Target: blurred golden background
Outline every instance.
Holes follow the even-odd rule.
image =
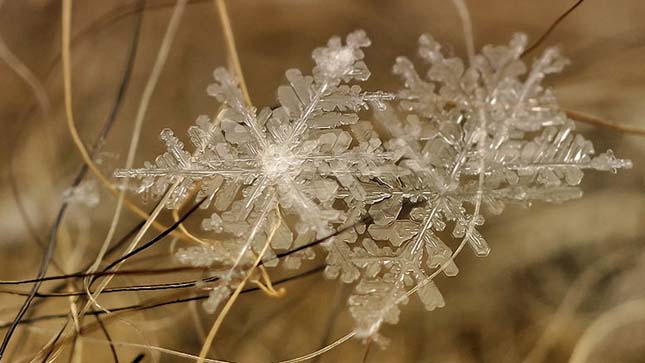
[[[536,205],[529,209],[510,207],[500,216],[490,216],[482,231],[494,251],[482,260],[467,252],[457,258],[462,271],[457,277],[436,279],[447,301],[444,308],[427,313],[415,298],[404,308],[398,325],[385,327],[383,334],[392,340],[387,349],[371,348],[354,339],[313,360],[321,362],[435,362],[439,363],[504,362],[568,362],[574,349],[592,349],[588,362],[645,362],[645,168],[645,138],[618,131],[579,123],[578,128],[601,151],[609,148],[634,162],[634,168],[615,175],[589,172],[583,182],[584,198],[562,205]],[[43,83],[50,108],[42,113],[33,90],[10,64],[0,61],[0,146],[2,173],[0,188],[0,280],[34,278],[43,252],[35,240],[46,240],[64,195],[82,163],[66,127],[60,62],[61,4],[56,0],[0,0],[0,36],[9,50]],[[275,105],[275,89],[284,82],[284,71],[290,68],[311,69],[310,51],[335,34],[342,35],[358,28],[365,29],[373,43],[365,55],[372,74],[365,89],[393,89],[400,84],[390,71],[396,55],[405,55],[415,60],[418,35],[429,33],[455,55],[465,55],[461,24],[451,1],[303,0],[232,0],[227,3],[243,72],[255,106]],[[572,63],[562,74],[546,79],[566,108],[632,127],[645,127],[645,2],[637,0],[587,1],[570,14],[529,58],[536,56],[546,46],[559,45]],[[352,288],[314,274],[282,285],[288,293],[278,300],[256,292],[242,295],[225,321],[210,356],[237,362],[273,362],[310,353],[350,331],[352,322],[344,303]],[[213,68],[227,64],[227,53],[217,13],[212,1],[189,1],[145,118],[135,166],[163,151],[158,130],[171,126],[180,136],[199,114],[214,113],[219,105],[205,93]],[[72,70],[75,119],[85,145],[93,144],[114,103],[136,26],[139,1],[127,0],[75,0],[72,12]],[[132,77],[113,127],[95,159],[105,175],[123,165],[135,115],[175,2],[166,0],[146,0]],[[204,313],[197,302],[165,306],[105,320],[113,340],[156,346],[197,354],[214,317]],[[525,32],[535,41],[574,1],[469,0],[477,47],[507,43],[513,32]],[[62,271],[73,272],[93,259],[108,229],[116,200],[89,175],[84,185],[99,198],[97,206],[72,203],[59,231],[62,242],[54,255]],[[63,320],[46,320],[19,329],[20,347],[13,346],[12,362],[31,357],[59,330]],[[108,362],[113,359],[100,331],[92,331],[81,342],[75,358],[85,362]],[[173,291],[108,294],[99,300],[108,307],[124,306],[173,295]],[[176,266],[166,242],[133,261],[136,268]],[[135,347],[117,347],[120,361],[129,363],[142,352],[144,361],[180,362],[191,360]],[[196,274],[180,273],[175,275],[116,277],[114,286],[180,281]],[[25,297],[2,293],[0,297],[0,321],[10,323]],[[49,298],[32,311],[33,317],[69,311],[68,298]],[[140,221],[137,216],[125,211],[116,236],[124,234]],[[273,278],[290,274],[275,268]],[[317,259],[304,267],[310,269],[322,263]],[[70,359],[70,348],[58,360]],[[188,222],[188,226],[198,232],[198,223]],[[169,216],[162,216],[161,221],[171,223]],[[61,273],[50,267],[49,275]],[[41,292],[54,286],[47,282]],[[14,288],[28,290],[30,284]]]

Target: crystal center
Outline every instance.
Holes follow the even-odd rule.
[[[271,145],[262,153],[260,162],[264,173],[262,173],[271,179],[275,179],[288,173],[301,163],[297,160],[293,152],[290,151],[288,147],[280,145]]]

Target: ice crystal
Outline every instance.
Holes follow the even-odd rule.
[[[354,294],[349,299],[350,310],[356,322],[357,336],[379,338],[377,334],[382,322],[397,323],[400,305],[407,302],[408,293],[413,287],[427,310],[444,306],[444,299],[430,278],[440,271],[451,277],[459,272],[452,259],[453,250],[450,245],[468,245],[478,257],[488,255],[490,248],[478,229],[484,222],[481,205],[493,214],[501,213],[506,203],[513,202],[529,204],[533,201],[561,202],[582,196],[578,187],[585,169],[612,170],[631,167],[630,161],[615,158],[611,151],[595,156],[592,144],[580,135],[573,134],[574,125],[559,106],[551,90],[540,84],[546,75],[560,72],[567,62],[555,48],[546,50],[528,69],[520,57],[526,45],[526,35],[516,34],[507,46],[486,46],[468,67],[458,58],[445,57],[438,43],[428,35],[421,36],[419,54],[430,66],[426,79],[420,76],[407,58],[399,57],[393,69],[406,84],[398,94],[399,113],[389,109],[376,111],[375,120],[392,137],[385,146],[402,159],[396,164],[405,171],[396,177],[381,176],[373,189],[374,199],[381,198],[381,202],[365,207],[372,220],[368,225],[348,230],[329,242],[326,275],[347,282],[359,281]]]
[[[66,202],[70,204],[74,204],[81,205],[91,208],[97,206],[100,202],[99,187],[98,189],[97,181],[93,179],[89,179],[82,182],[78,185],[74,187],[70,187],[63,192],[63,197]]]
[[[414,292],[429,311],[445,305],[444,298],[432,280],[439,272],[451,277],[459,273],[453,256],[466,245],[481,257],[491,250],[479,230],[484,223],[483,209],[498,215],[508,203],[561,202],[581,197],[580,183],[585,169],[608,171],[631,167],[631,161],[616,158],[610,150],[596,156],[591,142],[574,133],[574,123],[568,119],[551,90],[541,85],[546,75],[560,72],[567,63],[555,48],[547,50],[528,67],[520,58],[526,46],[526,36],[517,33],[507,46],[485,46],[468,66],[458,58],[444,56],[438,43],[426,34],[420,38],[420,56],[430,65],[426,78],[419,75],[409,59],[398,57],[393,70],[405,83],[396,96],[395,109],[384,106],[395,97],[385,92],[365,92],[353,82],[369,78],[362,51],[370,42],[362,30],[349,34],[344,45],[337,36],[312,53],[315,64],[311,77],[293,69],[285,72],[289,84],[278,88],[279,107],[259,110],[246,104],[236,79],[223,68],[216,69],[208,92],[225,106],[215,121],[202,115],[188,131],[194,150],[191,154],[170,129],[160,132],[168,151],[138,169],[118,170],[116,176],[140,178],[139,192],[158,197],[169,195],[167,208],[178,208],[194,194],[213,213],[201,223],[204,230],[217,236],[217,243],[180,249],[176,256],[179,262],[201,267],[220,266],[201,287],[211,291],[204,308],[213,312],[242,277],[240,266],[246,266],[266,243],[270,233],[275,233],[264,259],[266,265],[276,265],[275,251],[297,248],[313,240],[335,235],[323,244],[327,252],[325,276],[357,285],[348,305],[355,322],[357,336],[383,341],[378,332],[383,322],[397,323],[401,307]],[[313,258],[313,251],[308,248],[283,258],[285,267],[298,268],[302,258]],[[359,120],[358,112],[369,107],[374,110],[374,122]],[[388,141],[383,145],[373,126],[387,134]]]
[[[275,249],[285,249],[328,236],[334,231],[334,226],[346,220],[345,212],[332,205],[341,193],[344,199],[359,201],[365,198],[361,185],[363,179],[385,175],[393,155],[385,151],[380,140],[368,122],[359,120],[357,113],[371,105],[383,108],[383,101],[392,99],[393,95],[380,92],[365,92],[352,81],[364,81],[371,75],[363,60],[363,48],[371,43],[362,30],[348,34],[344,45],[339,37],[332,37],[326,46],[313,51],[315,66],[311,77],[293,68],[285,73],[289,84],[278,88],[279,107],[260,109],[246,105],[237,81],[226,69],[219,68],[214,71],[215,82],[208,87],[208,92],[225,106],[218,123],[202,115],[187,132],[195,149],[192,154],[185,150],[183,143],[168,129],[161,131],[161,138],[166,144],[167,152],[156,158],[154,163],[146,162],[144,168],[116,171],[117,177],[135,177],[142,180],[140,191],[156,197],[171,193],[167,208],[177,208],[190,198],[191,192],[198,188],[196,200],[206,198],[202,208],[214,207],[214,213],[201,224],[205,230],[229,236],[213,247],[194,247],[180,251],[178,258],[183,262],[201,266],[226,262],[234,268],[249,261],[253,251],[260,252],[273,225],[279,225],[265,259],[266,264],[278,262],[273,258]],[[212,311],[229,289],[220,286],[214,289],[208,307]],[[292,214],[297,221],[293,229],[286,225],[281,213]],[[297,256],[291,256],[287,264],[296,268],[299,264]],[[300,253],[311,257],[311,250]],[[223,277],[230,280],[230,273]]]

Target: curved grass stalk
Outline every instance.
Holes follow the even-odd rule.
[[[469,61],[472,64],[474,60],[475,56],[474,38],[471,17],[467,6],[463,0],[452,0],[453,4],[457,10],[462,24],[465,43]]]
[[[605,257],[595,262],[579,275],[570,286],[561,302],[532,348],[525,357],[522,363],[538,363],[543,362],[549,350],[564,330],[567,324],[572,323],[572,316],[578,308],[591,288],[601,279],[611,272],[612,269],[617,267],[622,260],[633,256],[633,251],[629,249],[622,249]]]
[[[205,363],[205,358],[212,345],[217,332],[227,314],[236,300],[239,296],[247,282],[250,278],[254,271],[261,261],[269,246],[282,220],[278,219],[274,225],[261,251],[258,255],[252,266],[248,271],[241,283],[239,284],[214,322],[212,327],[207,336],[201,349],[197,363]],[[274,200],[270,197],[270,201]]]
[[[235,40],[225,0],[212,0],[215,6],[221,23],[222,29],[224,33],[226,46],[230,64],[240,83],[240,88],[244,97],[247,107],[251,107],[252,103],[245,80],[242,70],[238,54]]]
[[[62,46],[64,89],[65,94],[69,96],[65,98],[65,108],[68,115],[67,120],[67,126],[74,143],[78,150],[83,160],[90,170],[95,176],[113,195],[118,197],[117,206],[119,212],[123,204],[134,213],[144,219],[149,219],[150,215],[138,207],[123,195],[125,191],[123,190],[119,191],[97,167],[79,135],[73,115],[71,81],[71,52],[70,48],[71,42],[71,25],[64,25]],[[164,63],[169,49],[169,44],[162,44],[158,58],[151,74],[148,84],[146,85],[135,123],[135,129],[131,142],[130,149],[126,163],[132,164],[138,142],[142,120],[146,113],[149,101]],[[171,18],[171,23],[168,30],[172,30],[172,32],[167,32],[164,43],[171,43],[178,24],[174,25]],[[161,231],[167,228],[167,227],[155,221],[152,224],[155,228]],[[180,16],[187,0],[177,0],[183,4],[179,12]],[[173,235],[183,238],[186,238],[179,233],[173,232]],[[179,19],[177,18],[174,23],[178,23]],[[71,14],[68,14],[70,20],[71,22]],[[71,2],[70,4],[70,13],[71,13]]]
[[[89,337],[83,337],[82,339],[87,342],[95,343],[108,344],[115,346],[148,349],[174,356],[182,358],[195,360],[200,358],[198,356],[191,354],[161,347],[129,342],[117,341],[110,341]],[[316,351],[303,356],[287,360],[272,362],[273,363],[300,363],[312,359],[325,353],[335,348],[351,339],[355,334],[354,332],[350,332],[328,345]],[[205,363],[231,363],[230,361],[206,358],[202,360]]]
[[[100,174],[115,192],[117,191],[98,170],[81,140],[76,129],[73,114],[72,100],[71,63],[70,41],[71,37],[71,18],[72,0],[63,0],[63,29],[62,44],[65,105],[68,127],[78,149],[90,169]],[[178,0],[169,24],[156,62],[145,90],[137,116],[137,120],[128,156],[128,162],[132,165],[137,146],[143,119],[145,115],[149,101],[163,66],[176,31],[187,0]],[[165,196],[148,218],[127,249],[126,254],[134,250],[147,231],[155,222],[156,218],[163,208],[174,190],[180,184],[181,179],[169,188]],[[95,263],[90,269],[96,269],[102,258],[114,232],[122,204],[126,201],[124,197],[124,189],[119,194],[119,202],[109,232]],[[80,312],[81,317],[94,305],[101,308],[96,299],[110,282],[113,276],[108,276],[94,293],[89,295],[89,300]],[[63,345],[56,346],[55,341],[51,353],[57,354],[62,350]],[[114,267],[117,269],[126,261],[122,261]],[[61,331],[63,335],[68,325],[67,323]]]
[[[153,93],[166,61],[187,2],[187,0],[178,0],[171,16],[154,65],[144,90],[134,123],[134,129],[131,139],[126,160],[126,168],[130,168],[133,164],[140,137],[144,119]],[[111,241],[114,236],[120,217],[125,196],[125,191],[128,184],[128,178],[124,178],[121,186],[116,207],[108,233],[95,260],[93,265],[88,269],[89,273],[96,271],[103,259]],[[130,245],[126,253],[132,252],[147,230],[145,223],[141,231]],[[99,306],[94,298],[100,294],[101,289],[93,294],[89,293],[89,282],[86,282],[86,289],[90,300],[94,305]],[[165,207],[165,202],[159,204],[155,211],[158,214],[161,208]],[[147,219],[153,221],[157,218],[154,213]],[[170,188],[167,192],[168,198],[176,186]],[[69,41],[65,51],[69,53]],[[67,78],[71,78],[71,74],[67,72]],[[109,283],[112,278],[108,278],[105,282]],[[69,92],[71,96],[71,86]]]
[[[569,363],[583,363],[588,362],[593,353],[594,349],[608,335],[613,331],[627,325],[637,323],[643,321],[645,316],[645,299],[641,298],[634,300],[628,301],[617,306],[604,313],[594,321],[584,332],[582,336],[578,341],[569,360]]]
[[[575,121],[588,124],[594,126],[598,127],[602,127],[614,130],[622,133],[635,135],[640,136],[645,136],[645,128],[641,128],[637,127],[624,125],[620,123],[612,122],[608,121],[583,113],[576,111],[571,110],[567,110],[566,113],[567,116]]]

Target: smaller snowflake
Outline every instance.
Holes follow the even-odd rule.
[[[391,109],[377,110],[375,120],[391,137],[385,147],[396,154],[397,166],[406,171],[395,176],[380,176],[376,193],[383,201],[365,208],[372,221],[368,226],[350,229],[327,244],[328,252],[326,275],[331,278],[339,277],[345,282],[360,281],[349,301],[358,336],[382,339],[377,334],[382,322],[397,323],[400,305],[407,301],[408,292],[414,289],[428,311],[445,305],[444,299],[431,279],[439,270],[452,277],[459,272],[452,259],[451,238],[469,246],[479,256],[488,255],[490,248],[478,229],[484,222],[481,207],[485,206],[493,214],[501,213],[506,203],[530,203],[534,201],[561,202],[582,196],[579,185],[585,169],[612,170],[631,167],[631,161],[615,158],[611,151],[595,156],[592,143],[573,133],[574,125],[560,108],[552,92],[540,85],[546,74],[558,73],[568,62],[552,47],[535,61],[529,72],[520,57],[526,47],[526,36],[517,33],[508,46],[486,46],[467,68],[460,59],[443,57],[440,45],[427,35],[421,37],[419,54],[430,64],[427,81],[419,76],[409,59],[399,57],[393,71],[403,78],[406,87],[397,94],[401,113]]]

